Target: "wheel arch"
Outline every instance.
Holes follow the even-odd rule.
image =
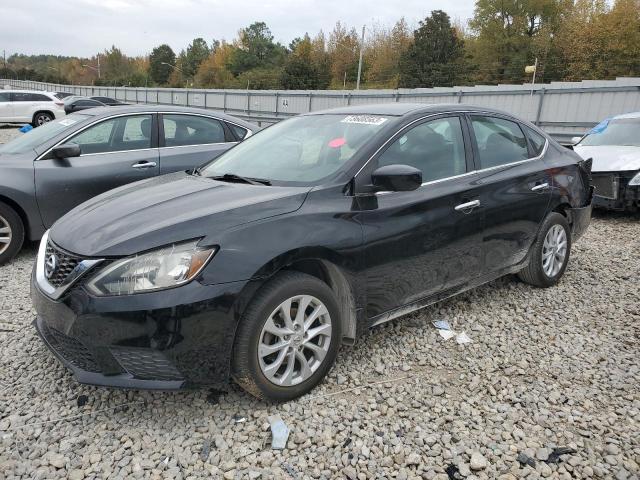
[[[34,112],[32,116],[32,123],[35,123],[36,116],[40,113],[46,113],[50,115],[54,120],[56,117],[52,110],[45,109],[43,108],[44,109],[39,109]]]
[[[25,239],[30,239],[30,227],[28,217],[26,213],[19,204],[10,198],[0,193],[0,203],[4,203],[15,211],[22,221],[25,234]]]
[[[357,289],[356,285],[345,258],[338,253],[326,248],[316,247],[318,248],[301,248],[284,253],[264,264],[255,274],[247,286],[247,290],[243,294],[244,300],[241,315],[253,296],[259,288],[281,271],[295,271],[307,274],[319,279],[329,286],[336,296],[337,302],[341,310],[340,314],[342,334],[342,343],[353,344],[359,332],[358,325],[358,300],[360,293]]]

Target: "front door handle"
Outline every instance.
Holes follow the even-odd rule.
[[[535,192],[547,190],[549,188],[549,184],[547,183],[544,183],[536,185],[530,189]]]
[[[464,211],[462,212],[467,213],[469,212],[475,208],[480,206],[480,201],[478,200],[474,200],[472,201],[460,204],[454,207],[456,211]]]
[[[153,168],[157,166],[157,163],[155,162],[142,161],[132,165],[132,168],[137,169],[144,169]]]

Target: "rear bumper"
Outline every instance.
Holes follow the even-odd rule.
[[[593,204],[591,202],[588,206],[580,208],[574,208],[570,209],[571,221],[572,234],[572,238],[574,241],[580,238],[584,234],[588,227],[590,223],[592,214]]]
[[[209,286],[195,282],[167,291],[121,297],[92,297],[80,284],[59,300],[53,300],[41,291],[32,275],[31,296],[37,315],[34,325],[43,342],[72,373],[77,381],[88,384],[125,388],[171,390],[195,386],[210,386],[222,389],[228,385],[231,353],[236,326],[240,315],[239,296],[247,281]]]

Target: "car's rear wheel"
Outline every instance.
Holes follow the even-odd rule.
[[[519,278],[525,282],[540,287],[549,287],[555,285],[565,272],[569,259],[571,247],[571,231],[567,219],[559,213],[553,212],[544,220],[538,239],[531,248],[529,264],[523,270],[518,273]]]
[[[20,216],[10,207],[4,203],[0,203],[0,265],[6,263],[15,257],[19,251],[24,241],[24,227]]]
[[[235,340],[232,363],[232,374],[237,383],[254,396],[271,401],[287,401],[307,393],[321,381],[335,361],[340,341],[340,326],[339,309],[332,290],[323,282],[312,276],[296,272],[282,272],[261,288],[249,305],[241,320]]]
[[[53,120],[54,118],[50,113],[44,112],[38,112],[34,115],[33,119],[32,124],[33,127],[37,127],[49,122]]]

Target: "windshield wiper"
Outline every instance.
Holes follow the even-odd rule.
[[[249,184],[254,185],[263,185],[270,186],[271,184],[270,180],[262,179],[245,177],[235,174],[231,173],[227,173],[219,176],[215,176],[209,177],[215,180],[231,182],[240,182]]]

